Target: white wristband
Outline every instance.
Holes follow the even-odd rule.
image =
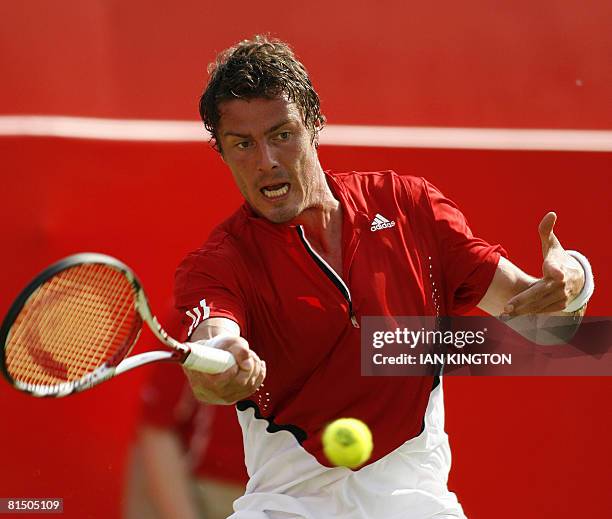
[[[563,311],[569,313],[575,312],[584,306],[591,297],[594,291],[594,279],[590,263],[586,257],[577,251],[570,250],[566,250],[567,253],[578,261],[583,269],[585,279],[582,291],[567,305]]]

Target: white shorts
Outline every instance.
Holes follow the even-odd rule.
[[[466,519],[454,493],[448,490],[447,481],[450,464],[450,451],[444,427],[444,416],[442,382],[431,393],[425,417],[425,427],[423,432],[384,457],[356,471],[341,467],[329,468],[322,465],[299,445],[294,436],[287,431],[267,432],[265,420],[255,418],[253,409],[237,411],[245,442],[245,460],[250,478],[245,494],[234,502],[234,513],[229,519]]]

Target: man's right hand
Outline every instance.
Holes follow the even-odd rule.
[[[253,394],[262,384],[266,375],[266,365],[249,346],[248,342],[244,338],[234,335],[220,334],[208,339],[201,339],[194,342],[229,351],[234,356],[236,364],[222,373],[218,374],[208,374],[187,369],[185,371],[197,399],[210,404],[232,404]]]

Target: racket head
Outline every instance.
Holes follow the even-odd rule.
[[[139,303],[144,297],[140,283],[129,267],[113,257],[95,253],[82,253],[65,258],[50,266],[33,279],[17,297],[0,327],[0,369],[9,382],[18,389],[36,396],[62,396],[88,388],[112,376],[116,365],[129,354],[140,333],[143,321],[139,309]]]

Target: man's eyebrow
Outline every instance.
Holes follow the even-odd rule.
[[[245,139],[250,137],[249,135],[236,133],[231,131],[227,131],[222,133],[223,137],[228,137],[228,136],[241,138]]]
[[[275,132],[277,130],[287,124],[293,121],[291,119],[287,119],[282,122],[274,126],[265,132],[267,134]]]
[[[287,119],[277,124],[265,131],[265,134],[269,134],[274,132],[285,125],[292,122],[292,119]],[[237,133],[232,131],[227,131],[222,133],[223,137],[234,137],[241,138],[245,139],[250,137],[250,135]]]

